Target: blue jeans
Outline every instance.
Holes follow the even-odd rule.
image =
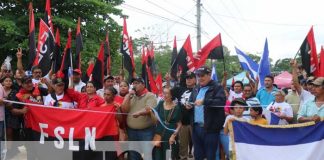
[[[194,124],[192,136],[193,140],[194,150],[194,154],[195,160],[202,160],[205,158],[207,158],[207,160],[215,160],[216,158],[216,151],[218,147],[219,139],[216,137],[219,137],[219,132],[206,132],[204,128],[196,124]]]
[[[223,147],[224,151],[226,155],[226,158],[229,159],[229,136],[224,134],[224,130],[221,130],[219,138],[220,140],[220,142]],[[220,160],[220,149],[218,146],[216,154],[216,160]]]
[[[154,127],[149,127],[151,128],[141,129],[135,129],[127,128],[128,141],[152,141],[154,134]],[[129,160],[138,160],[142,159],[141,155],[138,153],[134,151],[130,151],[128,157]],[[144,153],[148,153],[152,154],[152,150],[149,149],[153,149],[151,147],[145,144],[146,145],[140,147],[143,148]],[[132,146],[135,147],[139,147],[137,146]],[[151,154],[150,156],[152,156]]]

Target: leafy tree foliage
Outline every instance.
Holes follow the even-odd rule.
[[[122,11],[116,8],[116,6],[121,4],[124,0],[81,0],[77,1],[73,0],[51,0],[51,9],[53,22],[55,31],[58,27],[60,30],[62,51],[64,49],[67,37],[68,28],[72,28],[73,33],[71,38],[75,39],[76,25],[78,17],[81,17],[81,24],[82,22],[81,30],[83,41],[82,64],[82,68],[85,69],[90,58],[95,58],[99,50],[100,43],[104,40],[107,31],[109,31],[109,38],[112,56],[113,65],[113,73],[116,73],[120,67],[121,62],[119,53],[121,33],[122,28],[111,18],[111,15],[122,16]],[[22,47],[26,54],[28,50],[28,23],[29,25],[28,9],[29,1],[22,1],[4,0],[0,2],[0,36],[0,52],[2,55],[0,59],[1,63],[6,55],[15,55],[17,47]],[[40,18],[44,18],[45,0],[34,0],[33,5],[35,17],[35,26],[36,32],[35,37],[38,38],[38,27]],[[72,52],[75,53],[75,44],[73,41],[72,48]]]

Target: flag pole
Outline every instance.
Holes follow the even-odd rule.
[[[73,74],[73,68],[72,57],[71,48],[70,50],[70,54],[69,52],[70,56],[71,68]],[[69,33],[72,31],[70,27],[68,30]],[[81,75],[82,75],[82,74],[81,73]]]

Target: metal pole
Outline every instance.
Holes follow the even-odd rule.
[[[196,0],[197,4],[196,3],[197,11],[197,53],[201,48],[201,2],[200,4],[201,0]]]

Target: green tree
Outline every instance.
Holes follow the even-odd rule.
[[[74,54],[75,50],[74,43],[77,19],[80,17],[82,22],[81,31],[83,40],[82,65],[83,69],[87,68],[87,63],[90,58],[96,57],[99,49],[100,43],[104,40],[106,32],[109,31],[109,38],[111,49],[113,65],[113,73],[116,73],[120,65],[120,57],[119,52],[121,27],[109,16],[113,15],[122,16],[122,11],[116,8],[116,6],[121,4],[124,0],[79,0],[81,1],[67,0],[63,1],[57,0],[51,0],[51,9],[54,27],[60,29],[62,51],[65,46],[68,28],[71,28],[73,32],[72,37],[73,38],[72,51]],[[29,1],[14,1],[10,0],[0,2],[0,34],[2,35],[0,38],[0,51],[2,55],[0,59],[2,62],[6,55],[15,55],[16,49],[18,46],[23,48],[25,54],[28,49],[28,5]],[[45,0],[34,0],[33,5],[35,17],[35,25],[36,33],[35,37],[37,38],[38,33],[39,19],[44,18]]]
[[[291,58],[286,58],[282,59],[278,59],[274,65],[273,69],[271,70],[274,72],[289,71],[291,70],[290,64]]]

